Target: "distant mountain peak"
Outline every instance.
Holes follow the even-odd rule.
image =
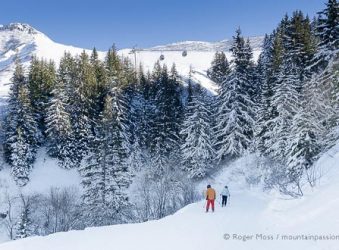
[[[162,45],[157,46],[145,49],[143,50],[156,51],[179,51],[183,50],[192,51],[229,51],[233,41],[232,39],[223,39],[225,40],[215,42],[199,41],[186,41],[178,42]],[[264,36],[252,36],[254,37],[249,37],[249,40],[253,50],[260,50],[264,39]]]
[[[29,34],[38,34],[39,32],[34,28],[28,24],[24,23],[9,23],[11,24],[1,25],[0,26],[0,31],[12,31],[16,30],[28,33]]]

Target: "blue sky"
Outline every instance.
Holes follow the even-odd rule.
[[[138,0],[92,0],[8,0],[1,3],[0,10],[0,24],[6,24],[12,22],[26,22],[46,34],[56,42],[87,48],[95,46],[101,50],[106,50],[114,42],[118,48],[130,47],[136,44],[140,47],[147,47],[160,44],[186,40],[196,40],[215,41],[232,37],[236,28],[240,26],[245,36],[262,35],[270,32],[274,29],[285,13],[291,13],[298,8],[312,17],[323,8],[325,0],[194,0]]]

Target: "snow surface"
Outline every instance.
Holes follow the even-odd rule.
[[[71,169],[69,170],[59,167],[56,159],[48,157],[44,148],[40,148],[37,154],[37,159],[34,164],[33,170],[30,174],[30,181],[26,186],[22,187],[17,186],[11,174],[10,167],[4,163],[1,164],[2,169],[0,171],[0,212],[5,212],[7,209],[7,204],[4,199],[6,199],[5,195],[9,194],[12,198],[21,196],[19,194],[32,195],[37,194],[48,195],[52,188],[73,188],[82,193],[82,189],[80,184],[81,180],[79,173],[76,169]],[[10,240],[3,225],[2,225],[0,219],[0,243],[5,242]]]
[[[59,167],[56,159],[48,157],[44,147],[37,152],[37,158],[32,171],[30,174],[30,181],[26,186],[22,187],[17,186],[11,174],[10,168],[6,163],[1,164],[3,168],[0,172],[0,212],[6,211],[7,204],[4,201],[6,192],[13,197],[17,197],[21,194],[29,195],[40,194],[48,195],[52,188],[74,188],[77,190],[82,191],[80,183],[81,181],[80,175],[76,169],[71,169],[69,170]],[[0,243],[10,240],[0,220]]]
[[[119,225],[96,228],[88,228],[84,230],[59,233],[43,237],[33,237],[1,244],[0,250],[91,250],[95,249],[106,250],[116,249],[123,250],[143,249],[148,250],[174,250],[207,250],[231,249],[238,250],[247,249],[264,250],[299,250],[303,249],[312,250],[338,250],[339,237],[335,240],[282,240],[283,235],[291,236],[304,235],[339,235],[339,198],[337,194],[339,186],[338,178],[339,174],[339,144],[322,156],[316,165],[318,170],[321,170],[322,176],[316,189],[305,189],[305,196],[299,199],[294,199],[275,193],[264,193],[259,186],[253,188],[247,183],[245,175],[241,174],[241,169],[255,168],[254,156],[249,156],[236,161],[208,181],[219,191],[225,183],[230,187],[231,197],[228,208],[221,208],[217,202],[216,213],[204,213],[205,200],[189,205],[172,215],[159,220],[136,224]],[[231,235],[229,240],[224,239],[225,234]],[[247,241],[243,236],[248,235]],[[264,236],[269,238],[264,240]]]
[[[81,179],[76,169],[64,169],[58,166],[57,161],[58,160],[48,157],[44,147],[38,151],[37,158],[32,171],[30,174],[30,182],[26,186],[22,187],[17,186],[10,172],[10,167],[4,164],[4,168],[0,172],[0,196],[3,190],[5,189],[13,195],[22,193],[27,194],[32,194],[36,193],[45,194],[49,192],[51,188],[56,187],[60,188],[64,188],[74,186],[79,188]]]
[[[226,39],[224,40],[215,42],[197,41],[185,41],[173,43],[165,45],[161,45],[149,48],[146,50],[155,51],[181,51],[185,50],[190,51],[213,51],[211,52],[220,51],[229,51],[232,45],[233,41],[232,39]],[[255,37],[250,37],[249,39],[251,46],[253,50],[261,50],[262,43],[264,39],[264,36],[257,36]]]

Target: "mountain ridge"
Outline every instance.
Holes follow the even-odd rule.
[[[142,50],[157,51],[175,51],[179,50],[196,51],[228,51],[230,48],[232,43],[232,39],[222,39],[224,40],[214,42],[202,41],[183,41],[161,45],[156,46],[148,48]],[[264,36],[255,36],[253,37],[249,37],[249,39],[252,49],[255,50],[260,49],[262,45],[264,38]]]
[[[11,30],[9,31],[17,30],[29,33],[30,34],[35,34],[42,33],[30,25],[26,23],[23,23],[15,22],[13,23],[6,24],[4,25],[0,24],[0,31],[5,30]]]

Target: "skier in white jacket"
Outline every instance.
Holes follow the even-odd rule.
[[[230,197],[230,193],[227,186],[225,186],[222,191],[221,193],[222,199],[222,207],[226,206],[224,207],[226,207],[228,197]]]

